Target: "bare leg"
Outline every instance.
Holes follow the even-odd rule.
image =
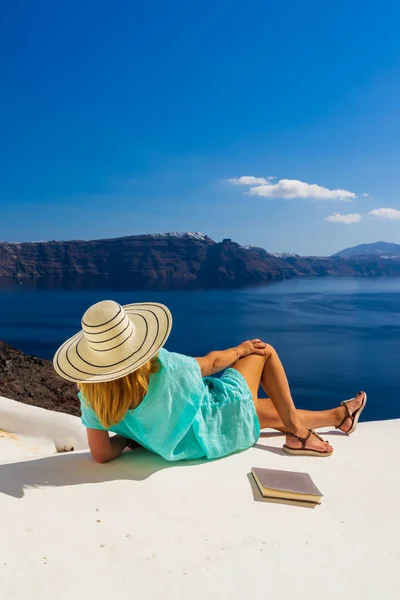
[[[252,393],[261,427],[269,427],[269,420],[264,420],[262,400],[258,400],[258,394],[260,383],[269,396],[281,421],[279,429],[291,432],[303,438],[308,434],[308,423],[303,422],[301,414],[296,408],[292,399],[289,386],[284,369],[275,350],[267,344],[265,356],[251,355],[238,361],[233,365],[245,378]],[[333,450],[327,442],[322,442],[312,435],[307,442],[307,448],[318,450],[323,452]],[[301,446],[300,442],[288,436],[285,443],[293,449]]]
[[[313,411],[297,410],[294,405],[285,372],[277,354],[271,346],[267,346],[266,356],[251,355],[236,362],[234,367],[241,372],[248,382],[254,401],[261,428],[271,428],[283,431],[291,431],[302,437],[306,434],[308,427],[313,429],[328,426],[338,426],[342,421],[346,413],[345,408],[341,406],[328,411]],[[352,415],[360,407],[362,400],[362,394],[358,394],[355,399],[346,405]],[[322,443],[314,438],[310,438],[306,446],[321,450],[330,448],[329,444]],[[267,399],[258,399],[258,393],[260,384],[271,397]],[[351,428],[351,420],[347,419],[340,428],[344,433]],[[289,437],[286,444],[292,447],[298,447],[299,442]]]
[[[343,420],[346,414],[344,406],[340,406],[331,410],[317,411],[297,410],[299,416],[302,422],[308,427],[312,429],[316,429],[324,427],[338,427],[341,422],[340,430],[345,433],[351,428],[352,424],[350,419]],[[276,429],[280,431],[286,431],[283,423],[270,398],[262,398],[257,400],[257,412],[259,419],[261,428],[267,428]],[[347,404],[350,414],[353,414],[361,405],[363,396],[361,392],[355,398]]]
[[[298,415],[303,423],[308,427],[314,429],[330,426],[337,426],[342,420],[344,416],[344,409],[339,407],[331,410],[317,411],[297,410]],[[270,428],[284,431],[285,427],[271,399],[269,398],[259,398],[257,402],[257,412],[260,422],[260,428]]]

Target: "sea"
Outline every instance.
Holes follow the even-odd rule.
[[[27,290],[22,286],[0,290],[0,339],[29,354],[50,358],[61,343],[80,329],[80,317],[90,305],[103,299],[114,299],[122,304],[145,301],[163,302],[173,313],[173,329],[166,346],[169,350],[199,357],[213,350],[225,349],[250,338],[260,338],[276,348],[286,370],[295,403],[299,407],[313,410],[331,408],[363,389],[367,392],[369,401],[363,415],[363,421],[400,418],[400,278],[332,278],[301,278],[268,284],[261,287],[222,290],[162,291],[39,291]]]

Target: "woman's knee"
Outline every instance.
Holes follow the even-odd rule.
[[[272,355],[276,355],[277,354],[275,348],[271,345],[266,343],[265,352],[266,359],[270,358]]]

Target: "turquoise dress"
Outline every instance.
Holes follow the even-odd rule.
[[[260,431],[259,423],[248,384],[242,375],[233,368],[227,368],[221,378],[211,377],[202,378],[200,367],[197,361],[193,358],[161,349],[159,353],[160,370],[150,377],[148,392],[139,406],[133,410],[128,410],[123,420],[109,428],[110,431],[131,439],[169,461],[188,460],[202,458],[215,459],[252,446],[257,441]],[[95,413],[88,405],[80,392],[82,423],[88,428],[104,430]]]

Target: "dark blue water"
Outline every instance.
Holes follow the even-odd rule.
[[[377,279],[313,278],[273,283],[264,287],[238,290],[227,290],[155,292],[34,292],[21,289],[4,291],[0,295],[0,338],[28,353],[50,358],[61,343],[80,328],[80,318],[88,306],[100,300],[111,299],[124,303],[139,301],[158,301],[167,304],[173,313],[174,321],[172,333],[167,345],[167,349],[197,356],[216,349],[224,349],[250,338],[259,337],[276,347],[286,369],[296,404],[301,408],[328,408],[364,389],[368,393],[369,401],[363,417],[370,420],[400,417],[399,373],[400,361],[400,278]]]

